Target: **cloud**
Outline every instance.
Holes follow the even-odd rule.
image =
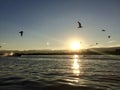
[[[1,43],[2,45],[6,45],[8,43]]]
[[[6,45],[8,43],[0,43],[0,45]]]
[[[118,45],[112,45],[115,47],[120,47],[120,44],[116,44]]]
[[[120,47],[120,44],[115,44],[117,45],[110,45],[107,47]]]
[[[45,44],[48,46],[51,44],[48,42]]]
[[[110,40],[112,41],[108,41],[107,43],[113,43],[117,41],[114,40]]]

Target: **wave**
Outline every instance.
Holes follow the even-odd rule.
[[[96,60],[94,59],[108,60],[120,60],[120,56],[118,55],[77,55],[77,58],[73,57],[76,55],[23,55],[20,57],[25,58],[43,58],[56,59],[87,59],[85,60],[90,59]]]
[[[0,90],[106,90],[102,88],[92,87],[94,86],[84,86],[80,85],[82,86],[77,86],[66,84],[57,83],[56,81],[56,83],[54,82],[55,83],[50,82],[46,84],[42,81],[41,80],[37,81],[34,81],[19,77],[8,77],[4,78],[1,78],[0,81]]]
[[[120,55],[77,55],[77,58],[74,56],[76,55],[23,55],[19,57],[10,56],[12,57],[6,57],[0,56],[0,58],[3,58],[1,59],[6,58],[10,58],[8,59],[12,58],[11,59],[17,58],[15,59],[23,59],[28,58],[33,59],[37,58],[35,59],[79,59],[90,60],[99,60],[97,59],[102,60],[120,60]]]

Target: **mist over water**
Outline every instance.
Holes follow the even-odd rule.
[[[82,58],[84,56],[77,55],[51,55],[31,56],[27,55],[29,56],[15,57],[0,57],[0,90],[120,90],[120,61],[119,59],[105,58],[107,57],[103,55],[93,56],[85,56],[86,57]],[[97,59],[96,57],[101,57]]]

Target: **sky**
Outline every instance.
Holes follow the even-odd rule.
[[[0,42],[1,50],[42,50],[47,49],[56,50],[64,50],[69,49],[72,42],[80,42],[81,46],[81,48],[102,47],[107,47],[120,46],[120,0],[0,0]],[[77,22],[80,21],[83,27],[81,28],[77,28],[78,26]],[[24,31],[24,35],[22,37],[19,35],[19,31]],[[110,39],[108,39],[108,35],[112,35]],[[107,31],[103,32],[102,31],[103,29]],[[100,43],[96,46],[95,43]]]

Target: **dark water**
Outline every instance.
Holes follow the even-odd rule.
[[[120,61],[119,56],[109,56],[111,57],[107,56],[107,57],[102,55],[98,56],[87,56],[69,55],[53,55],[51,56],[48,55],[44,56],[32,56],[12,57],[0,57],[0,90],[120,90]],[[115,58],[113,59],[112,57],[113,57]]]

